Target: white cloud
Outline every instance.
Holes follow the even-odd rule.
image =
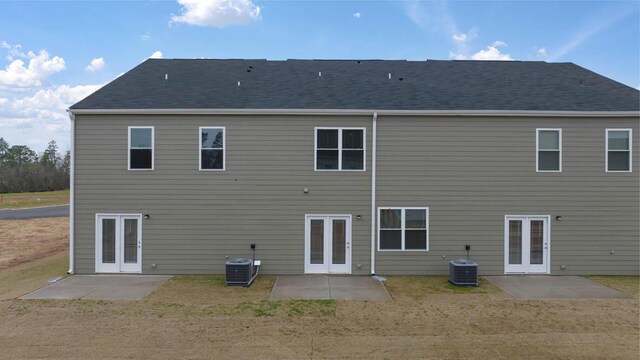
[[[23,55],[30,59],[27,67],[22,59],[14,59],[4,70],[0,70],[0,88],[30,88],[40,86],[47,77],[55,73],[65,69],[65,62],[63,58],[56,56],[50,58],[46,50],[41,50],[37,55],[31,51]]]
[[[485,49],[473,54],[471,58],[474,60],[495,60],[510,61],[514,59],[508,54],[502,53],[497,47],[505,47],[508,45],[501,41],[496,41]]]
[[[180,15],[172,15],[170,23],[184,23],[192,25],[209,26],[221,28],[229,26],[246,24],[261,19],[261,8],[255,4],[250,0],[176,0],[182,6]]]
[[[477,28],[473,28],[466,33],[454,33],[452,37],[453,41],[457,43],[463,43],[468,42],[478,37],[478,30]]]
[[[160,51],[155,51],[151,56],[150,54],[149,58],[154,59],[162,59],[163,57],[163,53]]]
[[[4,128],[2,132],[8,142],[12,144],[26,144],[38,151],[44,149],[48,140],[55,139],[63,150],[68,144],[69,120],[66,109],[71,105],[87,96],[101,87],[103,85],[81,85],[77,86],[61,85],[54,88],[37,90],[34,94],[29,96],[15,97],[9,99],[5,98],[0,101],[0,127]],[[28,135],[32,134],[34,128],[38,129],[38,139],[29,139]]]
[[[462,54],[451,52],[449,52],[449,58],[455,60],[466,60],[466,56]]]
[[[103,57],[99,57],[101,58],[96,58],[92,59],[90,63],[85,69],[90,72],[96,72],[102,70],[105,66],[106,64]]]
[[[143,41],[147,41],[151,39],[152,37],[150,33],[144,33],[146,34],[140,35],[140,39]]]
[[[514,59],[508,54],[502,53],[497,47],[505,47],[508,45],[502,41],[495,41],[494,43],[486,48],[475,53],[470,57],[471,60],[494,60],[511,61]],[[463,54],[451,52],[449,54],[449,58],[456,60],[464,60],[468,59],[468,57]]]
[[[536,50],[536,54],[538,58],[542,58],[543,59],[548,57],[547,50],[546,52],[546,48],[542,47],[543,48],[539,48]]]
[[[27,53],[25,53],[21,50],[22,46],[19,44],[12,45],[7,42],[3,40],[4,41],[0,41],[0,48],[5,49],[7,50],[9,54],[7,55],[6,59],[10,61],[12,61],[16,58],[26,58],[28,57]]]
[[[355,18],[359,18],[357,19],[361,18],[361,13],[359,12],[357,12],[353,14],[354,19]]]

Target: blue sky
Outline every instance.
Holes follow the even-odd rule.
[[[640,87],[640,1],[503,1],[269,1],[247,0],[173,1],[0,1],[0,135],[12,144],[25,144],[41,152],[50,139],[55,139],[63,150],[68,149],[69,121],[64,109],[152,55],[167,58],[259,58],[276,59],[299,58],[425,59],[534,60],[560,62],[573,62],[635,88]]]

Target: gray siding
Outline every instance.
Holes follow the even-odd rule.
[[[275,274],[301,274],[304,270],[304,214],[349,214],[353,215],[352,273],[366,275],[370,268],[371,117],[257,116],[133,116],[77,115],[76,120],[76,162],[75,257],[77,273],[94,273],[95,213],[139,213],[151,215],[143,224],[143,274],[222,273],[225,257],[249,256],[249,243],[257,243],[257,257],[263,260],[263,272]],[[377,207],[429,206],[430,210],[429,252],[376,252],[376,274],[445,274],[448,260],[465,256],[464,244],[471,244],[471,257],[479,262],[482,274],[504,273],[504,215],[551,215],[551,274],[639,274],[640,233],[639,119],[513,118],[434,118],[378,117]],[[313,172],[314,127],[339,127],[367,127],[367,172]],[[198,126],[226,126],[226,172],[198,172]],[[605,128],[633,128],[633,173],[604,173]],[[127,172],[127,126],[155,126],[155,171]],[[535,128],[563,128],[563,173],[535,173]]]
[[[377,206],[428,206],[430,210],[430,252],[377,252],[376,272],[383,274],[442,274],[448,272],[448,260],[466,256],[464,245],[471,244],[471,257],[479,262],[482,274],[502,274],[504,270],[504,215],[551,215],[551,274],[639,274],[640,217],[638,119],[468,118],[384,118],[378,119],[377,166]],[[605,128],[633,128],[633,173],[605,173]],[[563,128],[563,173],[535,173],[536,128]],[[562,221],[554,220],[557,215],[562,216]]]
[[[263,273],[299,274],[304,272],[304,214],[351,214],[353,218],[352,265],[354,274],[368,274],[370,270],[370,154],[367,148],[367,172],[314,172],[314,127],[329,126],[367,127],[367,144],[371,144],[370,117],[320,118],[283,117],[141,116],[93,116],[77,115],[76,120],[76,164],[75,187],[76,195],[75,250],[76,272],[81,273],[94,273],[95,231],[95,213],[136,213],[149,214],[151,219],[143,220],[142,271],[148,274],[201,273],[223,273],[225,257],[251,256],[249,243],[257,243],[257,257],[263,260]],[[198,126],[226,126],[226,172],[198,172]],[[155,126],[155,171],[127,171],[127,126]],[[309,194],[303,194],[303,188],[309,188]],[[363,215],[363,220],[356,220],[356,215]]]

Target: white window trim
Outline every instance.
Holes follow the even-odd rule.
[[[154,126],[129,126],[128,128],[127,149],[128,147],[127,154],[127,167],[129,171],[153,171],[155,167],[155,131]],[[151,162],[151,169],[137,169],[139,168],[131,169],[131,149],[148,149],[146,148],[140,148],[136,147],[132,148],[131,145],[131,129],[151,129],[151,149],[152,153]]]
[[[227,156],[226,143],[227,137],[226,132],[226,128],[223,126],[201,126],[198,130],[198,167],[199,171],[210,172],[221,172],[226,171],[226,154]],[[221,149],[212,149],[202,148],[202,129],[222,129],[223,135],[223,148],[222,146],[223,154],[223,165],[222,169],[204,169],[200,166],[202,165],[201,160],[202,150],[219,150]]]
[[[563,163],[562,159],[563,157],[562,144],[562,128],[537,128],[536,131],[536,172],[543,173],[562,173],[562,167]],[[541,131],[557,131],[559,136],[558,148],[559,158],[559,170],[539,170],[539,151],[557,151],[555,150],[543,149],[539,149],[539,135]]]
[[[366,145],[366,127],[315,127],[314,132],[314,171],[329,172],[343,171],[348,172],[366,172],[366,160],[367,156]],[[342,145],[342,130],[363,130],[363,169],[342,169],[342,154],[343,150]],[[318,148],[317,140],[318,130],[338,130],[338,169],[317,169],[317,154],[318,150],[323,150]],[[358,149],[345,149],[348,150],[360,150]],[[330,149],[324,149],[327,150],[332,150]]]
[[[605,173],[632,173],[632,163],[633,165],[632,157],[633,153],[632,148],[633,141],[632,140],[632,129],[606,129],[605,134]],[[609,139],[608,135],[610,131],[624,131],[628,132],[629,136],[629,147],[627,151],[629,152],[629,170],[608,170],[608,155],[609,151],[616,152],[622,152],[625,150],[609,150]]]
[[[377,250],[381,252],[429,252],[429,230],[430,226],[429,211],[429,207],[378,207],[378,224],[377,231],[378,241]],[[426,210],[426,249],[405,249],[405,231],[407,230],[405,226],[405,210]],[[381,222],[381,210],[401,210],[401,249],[381,249],[380,244]],[[420,229],[407,229],[410,230],[422,230]]]

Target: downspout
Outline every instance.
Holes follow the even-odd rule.
[[[375,275],[375,265],[376,243],[376,142],[377,120],[378,113],[374,111],[372,121],[372,143],[371,166],[371,275]]]
[[[74,216],[75,218],[74,205],[75,200],[74,193],[74,183],[75,161],[75,115],[71,111],[67,110],[69,114],[70,120],[70,187],[69,216],[69,267],[68,274],[74,274]]]

